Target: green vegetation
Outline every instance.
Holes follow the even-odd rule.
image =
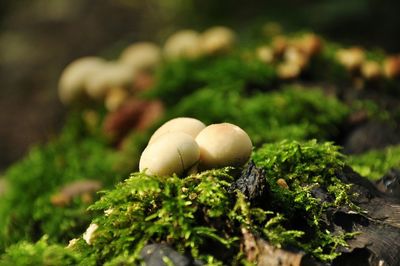
[[[328,43],[323,52],[312,58],[304,70],[295,80],[281,80],[276,72],[277,62],[266,64],[256,59],[253,53],[241,48],[229,55],[192,60],[181,60],[165,63],[158,69],[154,88],[140,96],[162,100],[168,106],[164,117],[147,131],[133,132],[128,139],[122,140],[122,151],[115,151],[100,130],[105,110],[98,111],[96,121],[86,121],[83,113],[71,112],[61,135],[46,145],[34,148],[27,157],[10,168],[4,175],[8,185],[7,192],[0,200],[0,251],[6,251],[0,258],[0,265],[25,265],[32,262],[36,265],[128,265],[140,263],[139,253],[146,244],[164,242],[179,252],[213,265],[235,265],[247,263],[242,248],[243,228],[279,247],[295,247],[323,262],[332,262],[339,254],[339,248],[347,245],[345,241],[353,235],[333,232],[325,220],[327,212],[344,206],[355,211],[360,211],[351,201],[350,186],[337,179],[346,163],[363,175],[376,179],[383,175],[389,168],[399,166],[400,158],[400,147],[345,157],[339,151],[339,147],[329,142],[322,142],[336,139],[350,114],[355,110],[367,111],[367,115],[387,119],[394,118],[393,113],[384,112],[378,103],[357,98],[356,89],[347,96],[345,90],[352,84],[354,77],[334,60],[334,55],[339,46]],[[225,122],[237,124],[249,134],[256,148],[252,157],[257,166],[265,170],[266,202],[253,202],[240,192],[231,189],[241,169],[224,168],[199,173],[182,178],[175,176],[158,177],[136,172],[112,189],[108,191],[137,167],[140,155],[154,129],[164,121],[179,116],[190,116],[201,120],[207,124]],[[52,200],[65,186],[79,180],[101,181],[104,191],[92,197],[75,196],[66,204],[57,205]],[[89,246],[81,236],[90,223],[98,224],[92,242]],[[63,248],[72,238],[79,238],[71,248]],[[321,191],[329,196],[324,199],[318,197]],[[331,82],[334,88],[327,88],[323,82]],[[368,58],[375,58],[373,54],[367,53]],[[283,179],[288,188],[282,186]]]
[[[265,93],[258,92],[248,98],[241,93],[239,88],[228,86],[220,86],[218,87],[208,87],[197,91],[184,99],[170,111],[173,117],[185,115],[195,117],[208,124],[225,121],[240,125],[248,133],[255,144],[259,145],[266,142],[288,139],[306,140],[312,138],[327,139],[332,138],[338,134],[338,126],[342,123],[349,113],[349,108],[333,97],[325,96],[319,89],[294,86],[286,87],[281,90]]]
[[[5,178],[10,186],[0,203],[0,223],[1,237],[0,246],[3,248],[20,240],[36,241],[44,234],[48,234],[49,241],[65,243],[73,237],[81,233],[93,216],[85,210],[90,203],[83,201],[79,198],[74,198],[70,205],[62,207],[53,205],[50,197],[55,194],[65,185],[74,181],[88,179],[101,181],[104,187],[109,187],[119,181],[124,174],[115,170],[113,165],[118,160],[118,156],[108,145],[105,141],[97,137],[82,137],[85,129],[83,122],[78,115],[72,115],[70,120],[65,127],[61,136],[44,146],[33,148],[26,158],[13,166],[5,174]]]
[[[381,150],[375,150],[371,151],[361,154],[348,156],[348,164],[356,171],[362,175],[371,179],[376,180],[380,178],[390,170],[390,168],[400,167],[400,146],[391,146],[385,149]]]
[[[266,145],[254,153],[253,157],[257,165],[265,170],[265,181],[268,185],[270,202],[260,202],[258,207],[252,206],[245,196],[238,191],[230,191],[231,185],[236,178],[234,169],[228,168],[208,171],[182,178],[174,176],[159,177],[136,173],[112,190],[105,192],[101,199],[91,206],[90,210],[99,214],[91,221],[99,226],[94,233],[89,246],[81,237],[72,248],[83,259],[81,264],[90,265],[102,264],[109,265],[119,265],[136,264],[140,262],[139,254],[144,245],[150,242],[166,242],[178,251],[209,263],[210,265],[235,264],[243,263],[245,259],[240,246],[242,234],[240,228],[246,228],[268,240],[275,245],[281,247],[290,246],[300,248],[322,261],[332,261],[338,254],[336,248],[347,245],[345,240],[352,235],[332,234],[322,221],[321,216],[327,208],[334,208],[344,205],[352,206],[348,192],[349,186],[336,179],[336,173],[344,167],[343,155],[338,152],[338,148],[330,143],[285,141]],[[312,192],[316,188],[325,189],[332,198],[332,202],[322,201],[314,196]],[[275,182],[280,178],[285,178],[290,189],[283,189]]]
[[[47,236],[45,236],[37,242],[33,244],[25,241],[22,241],[17,244],[11,246],[7,249],[5,254],[0,255],[0,264],[4,266],[19,265],[44,265],[48,266],[71,265],[78,265],[80,259],[77,253],[71,251],[63,246],[59,245],[50,245],[47,240]]]

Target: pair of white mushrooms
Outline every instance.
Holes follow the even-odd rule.
[[[213,55],[226,53],[232,49],[234,45],[236,37],[234,32],[229,28],[221,26],[216,26],[208,29],[202,33],[200,33],[194,30],[182,30],[173,34],[166,40],[163,51],[166,59],[173,59],[182,58],[195,59],[205,55]]]
[[[249,160],[252,150],[252,143],[249,136],[244,130],[237,126],[229,123],[214,124],[207,126],[199,120],[192,118],[183,117],[170,120],[161,126],[151,137],[148,145],[141,155],[139,167],[140,171],[159,176],[166,176],[174,174],[181,175],[188,172],[194,172],[198,169],[202,170],[225,167],[226,166],[239,166],[243,165]]]

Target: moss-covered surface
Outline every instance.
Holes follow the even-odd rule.
[[[94,136],[90,138],[81,137],[85,134],[85,126],[79,115],[72,115],[70,120],[65,127],[61,136],[42,147],[33,148],[25,159],[10,168],[5,174],[8,185],[7,191],[0,201],[0,211],[1,249],[20,240],[37,241],[43,234],[47,234],[50,242],[66,243],[78,234],[86,227],[92,216],[86,209],[90,203],[82,201],[80,197],[75,197],[68,206],[56,206],[51,203],[51,197],[59,192],[63,186],[77,180],[100,180],[104,187],[109,187],[119,181],[123,175],[123,171],[117,171],[114,166],[118,159],[118,154],[111,149],[103,139]]]
[[[161,99],[168,108],[163,118],[147,131],[133,132],[123,143],[121,152],[117,152],[106,139],[100,129],[104,111],[99,111],[98,120],[94,125],[82,118],[82,113],[70,113],[70,118],[60,135],[48,144],[33,149],[24,159],[13,166],[4,175],[8,190],[0,199],[0,251],[8,250],[1,256],[0,265],[27,265],[29,260],[38,265],[89,265],[125,265],[140,263],[139,254],[144,245],[154,242],[165,242],[181,253],[206,262],[211,265],[247,264],[241,245],[243,238],[241,229],[245,228],[276,246],[300,249],[320,261],[331,262],[339,255],[339,247],[344,247],[351,234],[332,233],[324,218],[325,211],[343,207],[359,211],[351,202],[350,185],[342,183],[337,177],[347,163],[362,175],[376,180],[390,168],[399,166],[400,154],[398,147],[345,157],[339,152],[340,148],[329,142],[344,137],[341,130],[348,125],[349,117],[356,111],[366,111],[366,119],[373,117],[391,120],[395,125],[400,117],[394,103],[389,99],[398,94],[399,81],[393,80],[364,81],[356,90],[354,81],[359,81],[359,74],[350,73],[335,60],[335,53],[341,46],[324,41],[325,47],[321,53],[311,58],[309,63],[296,79],[281,79],[277,72],[277,66],[282,58],[267,65],[256,58],[252,47],[239,47],[231,54],[194,60],[179,60],[165,63],[157,70],[155,87],[140,97]],[[238,125],[248,132],[255,146],[252,159],[265,173],[265,184],[268,188],[268,201],[255,203],[238,191],[231,192],[231,187],[237,178],[239,169],[217,169],[181,178],[149,176],[136,172],[123,182],[112,188],[137,167],[140,154],[153,130],[164,121],[177,116],[193,116],[207,123],[231,122]],[[52,203],[52,197],[71,182],[88,179],[100,181],[105,191],[91,199],[75,196],[68,205],[58,206]],[[80,236],[91,222],[99,225],[90,246]],[[368,52],[367,58],[382,61],[382,52]],[[323,201],[317,197],[315,191],[324,191],[331,199]],[[64,249],[69,240],[76,237],[80,238],[71,249]],[[258,40],[253,43],[265,44],[270,40]],[[282,178],[289,188],[281,187]]]
[[[351,167],[356,171],[362,175],[368,177],[373,180],[376,180],[380,178],[385,174],[392,168],[400,168],[400,145],[388,147],[382,150],[375,150],[367,152],[363,154],[355,155],[348,156],[348,162]]]
[[[88,209],[99,214],[91,221],[99,226],[94,233],[89,246],[81,237],[72,248],[81,258],[82,265],[126,265],[139,263],[139,252],[149,242],[166,242],[180,252],[201,260],[211,265],[232,265],[244,263],[245,259],[241,246],[242,237],[241,228],[246,228],[268,240],[276,246],[301,248],[321,261],[331,261],[338,255],[337,248],[346,245],[346,239],[352,236],[343,234],[333,235],[320,217],[327,208],[335,208],[345,206],[356,209],[350,202],[349,185],[341,182],[336,176],[344,167],[344,158],[331,143],[285,141],[266,145],[254,152],[253,158],[258,166],[265,170],[265,182],[269,188],[269,200],[252,206],[246,197],[238,191],[231,191],[231,186],[236,177],[234,169],[228,168],[208,171],[182,178],[174,176],[160,177],[136,173],[112,190],[105,192],[101,199]],[[323,202],[313,195],[312,191],[317,187],[327,191],[332,198],[331,202]],[[276,181],[280,178],[285,178],[289,189],[281,188]]]
[[[34,243],[22,241],[17,244],[10,246],[4,254],[0,255],[0,264],[5,266],[18,265],[46,265],[50,266],[69,265],[78,265],[80,261],[80,257],[77,253],[67,249],[62,245],[52,244],[54,245],[49,244],[48,241],[47,236],[43,236],[38,242]]]

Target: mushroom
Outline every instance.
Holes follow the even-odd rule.
[[[274,51],[274,54],[277,56],[281,56],[284,52],[286,49],[288,45],[288,41],[286,37],[282,35],[277,35],[277,36],[273,38],[271,45]]]
[[[168,176],[174,174],[181,175],[197,163],[200,157],[200,152],[199,147],[192,136],[182,132],[170,132],[161,136],[154,142],[148,145],[143,152],[140,159],[139,166],[140,171],[146,172],[148,174],[163,176]]]
[[[85,94],[84,92],[87,80],[87,78],[97,71],[98,69],[103,67],[105,63],[103,59],[96,57],[84,57],[76,60],[69,64],[63,71],[60,77],[58,88],[58,91],[61,102],[65,104],[69,104],[76,100],[80,97]]]
[[[181,30],[171,35],[166,41],[163,50],[164,56],[169,59],[175,59],[182,58],[195,59],[201,56],[202,52],[201,53],[200,40],[200,34],[193,30]]]
[[[294,40],[293,41],[293,45],[301,51],[308,56],[312,56],[317,54],[322,50],[323,46],[323,44],[320,38],[316,35],[312,33],[308,33]]]
[[[359,69],[365,58],[365,53],[363,49],[358,47],[351,47],[353,48],[345,49],[341,49],[337,51],[336,55],[336,59],[344,66],[349,70],[352,71]]]
[[[279,78],[284,79],[293,79],[299,76],[301,72],[301,67],[297,64],[295,64],[287,62],[283,62],[283,63],[278,65],[277,68],[277,74]]]
[[[110,89],[117,88],[115,87],[125,88],[131,85],[133,80],[133,75],[130,68],[126,65],[114,62],[109,62],[95,72],[90,75],[87,80],[86,91],[89,96],[93,99],[98,100],[102,100],[106,96]]]
[[[230,29],[226,27],[220,26],[215,26],[217,27],[212,27],[203,32],[201,36],[201,45],[203,53],[207,55],[211,55],[224,53],[228,52],[233,48],[235,41],[236,37],[234,32]]]
[[[367,61],[363,63],[361,67],[361,72],[362,76],[368,80],[372,80],[380,77],[382,73],[381,67],[379,63],[374,61]]]
[[[200,148],[200,163],[199,167],[202,169],[218,168],[228,166],[240,166],[246,163],[250,157],[252,150],[252,143],[249,136],[244,130],[237,126],[229,123],[223,123],[219,124],[213,124],[207,127],[200,132],[195,139]]]
[[[121,54],[119,59],[121,63],[129,65],[134,71],[152,71],[161,61],[161,49],[157,45],[150,42],[139,42],[131,45],[124,49]]]
[[[384,72],[386,77],[391,78],[395,78],[400,76],[400,56],[391,56],[387,58],[386,59],[384,63]]]
[[[261,61],[267,64],[269,64],[273,62],[274,58],[274,54],[272,48],[268,46],[264,45],[257,48],[256,53],[257,58]]]
[[[280,178],[279,178],[276,183],[277,183],[278,186],[284,189],[289,189],[289,187],[286,181],[284,180],[286,179]]]
[[[158,138],[164,134],[171,132],[182,132],[187,134],[195,138],[198,134],[201,131],[206,127],[202,121],[193,118],[187,117],[179,117],[168,121],[165,123],[154,132],[149,141],[149,144],[153,143]]]
[[[308,63],[309,59],[308,55],[298,48],[297,48],[293,46],[289,46],[285,51],[283,56],[286,63],[295,65],[299,66],[300,69],[303,69]]]

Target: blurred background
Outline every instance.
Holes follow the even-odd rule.
[[[100,55],[111,60],[128,44],[142,39],[162,43],[169,34],[178,29],[187,28],[202,30],[211,25],[227,25],[239,32],[242,43],[253,34],[259,34],[262,24],[271,21],[279,22],[287,32],[306,29],[314,31],[331,40],[345,44],[356,44],[371,49],[382,49],[390,53],[400,53],[400,17],[397,13],[400,9],[400,1],[380,0],[327,0],[323,1],[297,0],[244,1],[212,0],[60,0],[53,1],[42,0],[1,0],[0,6],[0,170],[21,157],[31,145],[45,142],[56,135],[63,122],[63,116],[66,111],[57,98],[57,82],[62,69],[75,58],[88,55]]]

